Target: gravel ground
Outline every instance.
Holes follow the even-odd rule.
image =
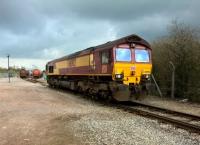
[[[82,144],[139,144],[143,145],[147,144],[158,145],[156,144],[171,145],[196,145],[200,144],[200,137],[198,134],[190,133],[184,130],[175,128],[170,125],[160,123],[157,121],[146,118],[125,112],[119,109],[114,109],[108,106],[104,106],[98,103],[80,98],[80,97],[71,93],[67,92],[52,90],[39,84],[35,84],[18,79],[11,79],[12,83],[8,84],[6,79],[0,79],[0,144],[5,145],[28,144],[33,145],[37,144],[48,145]]]
[[[100,144],[98,145],[107,144],[138,144],[145,145],[143,144],[151,145],[149,144],[156,145],[156,144],[163,145],[187,145],[196,144],[196,145],[200,143],[200,136],[196,134],[191,134],[186,131],[181,129],[177,129],[170,125],[165,124],[161,124],[154,120],[150,120],[142,117],[133,115],[133,114],[118,110],[114,110],[110,108],[98,106],[93,109],[93,112],[85,116],[82,116],[81,119],[74,121],[70,123],[71,128],[74,132],[75,136],[83,139],[84,143],[89,144]]]

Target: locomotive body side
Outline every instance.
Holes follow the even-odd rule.
[[[151,49],[148,43],[136,35],[132,35],[127,37],[94,47],[92,47],[65,57],[51,61],[46,66],[47,77],[47,81],[50,86],[63,87],[82,92],[86,92],[92,96],[97,96],[101,98],[108,99],[114,98],[116,100],[121,101],[125,101],[130,100],[130,97],[138,92],[139,86],[143,87],[150,77],[152,65],[151,58]]]
[[[72,57],[68,57],[60,59],[62,60],[57,60],[47,64],[53,70],[47,70],[49,76],[54,76],[59,75],[63,76],[66,75],[71,76],[75,75],[94,76],[105,75],[112,76],[112,67],[107,66],[105,71],[105,66],[102,70],[101,66],[101,64],[103,68],[103,63],[102,65],[100,61],[101,61],[99,57],[100,53],[98,50],[94,50],[96,51],[89,51],[82,54],[75,55]],[[109,49],[110,51],[112,50],[110,49]]]

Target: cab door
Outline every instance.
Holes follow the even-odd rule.
[[[94,52],[93,49],[90,53],[89,58],[89,73],[91,74],[95,73],[95,67],[96,69],[94,57]]]
[[[111,49],[107,49],[100,52],[101,63],[100,64],[101,72],[103,74],[111,74],[112,72],[112,68],[111,53]]]

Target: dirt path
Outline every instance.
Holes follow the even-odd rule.
[[[64,114],[70,113],[69,106],[75,106],[74,98],[68,99],[58,92],[53,91],[38,84],[34,84],[18,79],[13,79],[10,85],[5,79],[1,79],[0,82],[0,143],[1,145],[6,144],[4,145],[29,144],[46,144],[50,145],[63,144],[79,144],[79,140],[74,138],[67,126],[60,121],[61,120],[60,116]],[[74,109],[71,113],[76,113],[79,109],[72,108]],[[76,106],[81,108],[81,103],[79,107],[77,102]],[[69,95],[67,97],[71,98]],[[71,119],[76,119],[72,117]]]
[[[200,144],[200,136],[196,134],[191,134],[184,130],[175,128],[171,125],[159,123],[157,120],[153,120],[125,112],[119,109],[114,109],[111,107],[101,105],[92,101],[88,101],[68,92],[60,92],[41,85],[32,83],[16,78],[12,78],[10,85],[6,79],[0,79],[0,145],[48,145],[89,144],[95,145],[110,144],[138,144],[142,145],[146,144],[161,145],[177,145],[184,144],[182,145]]]

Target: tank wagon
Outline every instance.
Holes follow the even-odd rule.
[[[22,77],[23,79],[29,77],[29,71],[24,68],[20,69],[19,75],[21,79]]]
[[[32,77],[35,79],[41,78],[42,73],[41,72],[39,69],[33,69],[32,72]]]
[[[141,92],[145,88],[146,84],[150,78],[151,71],[152,67],[151,48],[149,43],[140,37],[136,35],[131,35],[112,41],[110,41],[104,44],[88,48],[78,52],[63,57],[58,59],[53,60],[47,63],[46,67],[47,79],[48,84],[53,87],[62,87],[71,89],[79,92],[83,92],[89,94],[89,96],[101,98],[111,100],[109,99],[114,99],[118,101],[127,101]]]

